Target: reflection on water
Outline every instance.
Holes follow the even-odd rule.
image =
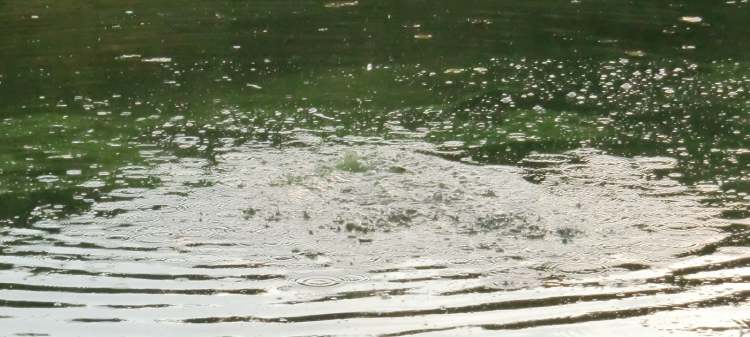
[[[89,330],[105,336],[122,330],[143,335],[167,326],[174,335],[379,335],[551,335],[735,336],[748,331],[749,206],[748,29],[747,1],[665,3],[601,1],[536,2],[476,0],[464,1],[182,1],[157,3],[138,0],[126,2],[0,1],[0,274],[0,335],[76,335]]]
[[[525,168],[468,165],[441,159],[440,147],[407,141],[357,146],[318,142],[281,150],[263,144],[238,147],[215,158],[214,164],[198,158],[166,161],[142,173],[160,176],[160,187],[116,189],[87,213],[60,220],[39,221],[29,228],[5,229],[2,238],[2,309],[6,331],[75,335],[83,326],[104,333],[115,328],[141,332],[168,326],[183,335],[256,331],[258,335],[356,335],[360,334],[388,336],[519,330],[538,335],[548,326],[594,336],[605,320],[607,329],[626,329],[651,335],[741,332],[748,293],[748,250],[740,245],[716,245],[746,236],[740,224],[715,217],[722,210],[702,203],[720,192],[717,186],[686,187],[663,173],[677,165],[674,159],[655,157],[621,158],[586,149],[556,155],[528,157]],[[353,173],[340,163],[356,159],[363,169]],[[699,315],[706,321],[664,319]],[[538,178],[533,183],[524,179],[524,172]]]
[[[289,138],[297,130],[313,130],[311,138],[360,137],[362,142],[396,139],[419,139],[442,145],[440,151],[445,158],[477,163],[516,164],[533,152],[554,153],[588,146],[622,155],[669,156],[678,162],[666,173],[688,185],[719,184],[726,193],[725,199],[743,199],[747,192],[746,180],[748,159],[746,106],[748,97],[743,87],[750,79],[733,75],[742,67],[720,64],[704,70],[688,62],[644,63],[625,60],[592,63],[490,59],[482,73],[467,70],[437,73],[423,67],[369,70],[357,68],[342,78],[325,76],[288,95],[289,79],[280,78],[257,93],[230,90],[205,104],[184,98],[185,111],[165,111],[156,106],[119,100],[101,103],[100,108],[86,106],[95,100],[89,97],[64,108],[76,110],[50,113],[31,112],[25,117],[6,117],[3,129],[9,141],[3,178],[6,204],[16,206],[3,209],[5,221],[20,226],[40,218],[37,206],[54,206],[62,214],[76,213],[99,196],[90,189],[105,191],[121,186],[150,187],[158,184],[158,177],[127,174],[123,167],[139,167],[154,153],[166,150],[179,157],[202,157],[210,160],[227,149],[251,140],[296,147],[300,141]],[[349,96],[372,85],[377,80],[376,86],[397,86],[380,94],[367,94],[362,98]],[[97,109],[123,110],[129,114],[103,112]],[[169,65],[164,68],[180,72],[180,67]],[[397,97],[411,101],[393,103]]]

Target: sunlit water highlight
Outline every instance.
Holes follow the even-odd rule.
[[[463,335],[496,336],[737,336],[748,332],[748,288],[750,273],[750,129],[749,14],[746,0],[718,2],[674,1],[405,1],[401,0],[149,1],[142,0],[85,2],[25,0],[0,3],[0,335],[335,336]]]
[[[223,153],[214,163],[186,158],[157,165],[141,173],[160,176],[162,185],[153,189],[120,189],[110,192],[111,201],[95,203],[90,212],[58,221],[42,221],[27,229],[8,229],[3,232],[1,311],[4,332],[74,336],[83,329],[105,335],[116,330],[139,334],[166,328],[176,335],[241,335],[252,331],[256,336],[343,335],[447,335],[464,334],[555,335],[564,331],[588,337],[621,328],[628,335],[736,335],[741,329],[750,288],[747,284],[750,251],[741,247],[720,247],[711,255],[701,256],[699,251],[729,236],[727,220],[716,218],[721,210],[700,203],[716,190],[687,188],[667,176],[654,178],[658,171],[672,168],[674,160],[656,157],[620,158],[584,148],[561,155],[528,157],[528,170],[505,166],[478,166],[443,160],[435,146],[411,142],[363,145],[311,143],[302,135],[304,146],[283,149],[251,144]],[[357,172],[342,170],[340,164],[353,151],[363,169]],[[533,171],[536,184],[523,179]]]

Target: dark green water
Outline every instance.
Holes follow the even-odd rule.
[[[430,162],[371,148],[400,146],[449,160],[454,176],[490,175],[483,166],[503,165],[529,184],[509,183],[520,194],[547,187],[563,201],[546,204],[551,209],[591,193],[585,186],[593,181],[670,199],[634,201],[612,191],[634,210],[653,201],[679,205],[695,202],[698,213],[673,210],[669,220],[651,215],[632,223],[627,216],[612,225],[649,227],[649,221],[673,222],[695,240],[668,251],[674,258],[716,253],[723,247],[741,248],[747,245],[750,181],[750,9],[745,1],[531,1],[449,0],[276,1],[0,1],[0,224],[2,257],[25,256],[11,246],[42,243],[58,247],[86,248],[87,230],[74,229],[81,242],[19,232],[92,215],[92,234],[109,224],[142,209],[157,222],[178,221],[158,210],[175,206],[210,212],[211,207],[190,199],[194,188],[206,201],[235,195],[224,204],[249,202],[233,192],[213,189],[237,180],[262,192],[267,209],[287,198],[307,212],[311,198],[266,190],[267,186],[318,184],[303,162],[287,161],[273,152],[313,147],[316,151],[289,153],[322,165],[339,157],[347,145],[394,172],[409,172],[390,156],[403,156],[405,163]],[[611,220],[619,211],[595,210],[581,216],[581,233]],[[284,178],[268,176],[232,162],[233,152],[253,157]],[[567,243],[580,229],[561,225],[540,236]],[[550,257],[520,274],[533,286],[549,275],[536,273],[555,261]],[[14,261],[0,261],[0,272],[6,262],[10,280],[22,274],[46,275],[45,270],[29,270]],[[538,237],[533,220],[522,220],[525,229],[502,235],[524,235],[519,248]],[[390,208],[370,217],[396,221],[425,205],[414,204],[393,215]],[[667,257],[648,259],[652,247],[630,263],[670,262]],[[345,197],[320,196],[334,214]],[[215,315],[186,305],[186,320]],[[471,199],[449,215],[462,228],[460,213],[472,209]],[[134,198],[122,190],[145,198],[136,206],[105,206]],[[717,221],[717,237],[701,232],[701,222]],[[426,168],[425,181],[413,184],[424,187],[427,180],[450,180]],[[495,228],[497,219],[489,215],[471,223]],[[556,190],[558,184],[581,181],[581,189]],[[186,231],[206,229],[186,215]],[[168,235],[151,243],[169,246],[178,239]],[[580,164],[593,176],[583,179],[573,171]],[[376,193],[367,197],[385,205],[393,200]],[[368,214],[370,205],[363,201],[351,212]],[[624,317],[635,317],[660,310],[649,310],[623,313]],[[255,185],[254,175],[270,179],[272,185]],[[492,331],[492,324],[456,324]],[[348,190],[336,184],[358,178],[342,178],[326,188]],[[19,307],[4,299],[0,285],[0,307]],[[94,268],[83,262],[67,275]],[[633,234],[619,233],[602,240],[616,241]],[[266,238],[285,242],[283,230]],[[570,253],[598,254],[581,246]],[[381,232],[377,220],[362,226]],[[568,215],[576,209],[568,204],[559,211]],[[190,191],[172,190],[175,180]],[[34,254],[64,254],[40,248]],[[252,257],[278,255],[258,250]],[[182,195],[188,201],[168,199],[168,195]],[[164,261],[145,252],[142,258]],[[398,190],[394,195],[405,197],[410,191]],[[739,304],[747,297],[732,295]],[[176,180],[184,172],[191,179]],[[24,317],[11,310],[10,317]]]

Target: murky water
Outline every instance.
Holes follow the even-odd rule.
[[[750,17],[745,0],[716,3],[586,2],[474,1],[278,1],[146,2],[0,1],[0,246],[0,335],[99,335],[251,336],[498,336],[737,336],[750,331],[750,217],[748,165],[750,159],[747,37]]]

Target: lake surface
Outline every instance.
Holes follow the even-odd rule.
[[[750,13],[746,0],[721,2],[519,1],[101,1],[94,3],[0,0],[0,334],[11,336],[152,335],[191,336],[737,336],[750,331],[750,108]]]

